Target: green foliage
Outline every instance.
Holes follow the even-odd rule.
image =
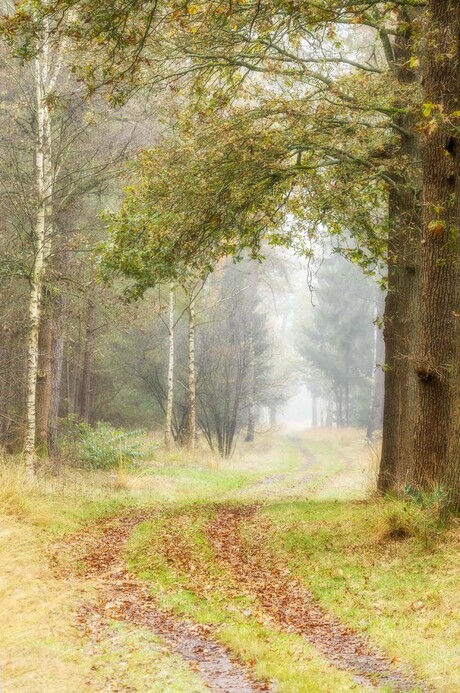
[[[102,249],[101,264],[104,276],[109,277],[114,273],[119,273],[135,282],[126,293],[135,297],[143,293],[148,287],[189,276],[191,270],[204,276],[210,272],[219,258],[228,255],[239,258],[247,248],[254,257],[259,257],[262,237],[279,228],[283,221],[282,203],[291,189],[291,182],[285,171],[291,155],[274,130],[259,131],[260,122],[252,128],[250,120],[236,125],[231,119],[207,118],[206,127],[193,118],[183,123],[179,136],[164,138],[159,146],[143,153],[131,167],[131,185],[126,188],[124,201],[119,212],[109,216],[109,240]]]
[[[405,494],[418,506],[424,509],[435,506],[441,508],[445,507],[448,501],[448,494],[441,487],[435,488],[429,492],[416,489],[409,485],[405,489]]]
[[[259,96],[259,106],[228,108],[224,115],[210,111],[206,102],[199,114],[183,114],[174,123],[174,134],[163,138],[159,145],[143,153],[131,167],[130,180],[121,209],[108,217],[109,239],[100,252],[102,273],[108,279],[118,272],[134,282],[126,292],[134,298],[158,283],[180,279],[192,270],[206,275],[221,256],[230,255],[239,259],[247,248],[254,257],[259,257],[262,239],[274,245],[291,247],[300,255],[310,255],[313,240],[325,233],[335,236],[336,242],[351,259],[371,270],[385,255],[386,215],[381,213],[385,192],[382,167],[376,169],[371,186],[365,183],[369,177],[369,164],[376,150],[383,151],[388,137],[384,127],[376,135],[358,121],[350,121],[346,130],[337,125],[338,107],[329,107],[328,123],[315,123],[313,104],[301,96],[285,99],[268,94]],[[354,243],[347,243],[351,233]]]
[[[150,445],[146,451],[143,438],[145,432],[141,430],[127,431],[117,429],[106,423],[100,422],[94,428],[85,422],[75,422],[70,418],[63,446],[64,450],[71,451],[71,455],[86,466],[96,470],[105,470],[117,467],[121,464],[132,464],[145,458],[153,453],[157,446]]]
[[[161,89],[167,84],[181,95],[175,113],[168,114],[170,134],[149,151],[142,154],[135,165],[122,209],[109,220],[111,239],[103,253],[104,274],[119,272],[135,282],[128,292],[136,297],[155,283],[178,278],[189,267],[205,272],[224,254],[237,256],[247,247],[257,256],[261,238],[268,233],[273,243],[290,245],[304,254],[317,234],[326,231],[340,237],[347,227],[356,240],[351,259],[371,266],[385,254],[387,191],[397,175],[404,175],[407,167],[396,152],[393,117],[417,100],[409,83],[402,95],[392,62],[385,64],[386,31],[395,32],[394,4],[355,2],[278,3],[165,2],[153,4],[142,0],[127,3],[87,0],[57,0],[51,7],[45,2],[20,3],[14,19],[4,19],[2,31],[20,41],[35,24],[43,21],[81,50],[75,71],[91,88],[105,83],[115,103],[125,100],[131,91],[143,85]],[[382,40],[383,50],[368,36],[373,27],[377,44]],[[191,114],[183,111],[188,98],[192,103]],[[68,23],[61,18],[71,7],[72,13]],[[252,71],[263,79],[245,79]]]

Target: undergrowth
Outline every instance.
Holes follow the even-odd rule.
[[[391,539],[404,539],[415,537],[422,539],[427,547],[439,537],[447,527],[448,523],[447,508],[448,496],[443,489],[435,488],[430,492],[416,490],[408,485],[401,499],[387,499],[383,516],[387,526],[384,530],[384,535]]]
[[[85,422],[78,422],[72,417],[68,417],[63,427],[60,443],[64,458],[71,461],[75,464],[85,466],[95,470],[102,470],[131,465],[142,460],[154,459],[157,450],[159,445],[147,439],[145,431],[141,430],[127,431],[115,428],[106,422],[99,422],[94,427]]]

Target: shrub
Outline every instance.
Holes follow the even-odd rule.
[[[106,423],[98,423],[94,428],[85,422],[68,421],[63,446],[71,457],[93,469],[104,470],[128,464],[132,464],[145,458],[154,451],[151,445],[146,452],[143,437],[146,433],[142,430],[126,431],[117,429]]]

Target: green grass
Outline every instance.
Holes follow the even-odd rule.
[[[460,690],[459,642],[460,636],[458,578],[460,571],[460,536],[456,529],[432,533],[428,545],[423,525],[413,524],[413,536],[397,540],[391,538],[392,517],[409,512],[399,501],[278,501],[264,505],[251,523],[244,527],[243,539],[251,551],[251,542],[260,542],[259,522],[268,516],[272,531],[265,533],[265,541],[277,564],[286,563],[294,576],[299,576],[325,607],[385,650],[396,663],[410,663],[419,676],[441,691]],[[188,618],[216,627],[218,637],[245,661],[252,661],[259,676],[276,680],[280,691],[348,690],[351,681],[336,671],[337,680],[331,681],[331,668],[320,670],[324,663],[311,647],[296,636],[286,636],[266,626],[262,611],[256,602],[242,596],[223,567],[217,564],[203,532],[203,526],[213,518],[215,507],[196,504],[188,508],[172,509],[166,514],[137,528],[129,544],[128,555],[131,567],[141,578],[149,581],[162,606]],[[295,649],[302,648],[301,666],[295,665]],[[178,554],[171,556],[167,548],[176,545]],[[190,572],[190,565],[199,567],[197,576]]]
[[[396,512],[405,513],[403,505],[392,501],[370,501],[366,503],[321,502],[280,503],[264,509],[273,524],[273,530],[267,541],[275,555],[285,561],[295,573],[299,575],[322,603],[340,618],[368,636],[396,658],[411,662],[420,675],[442,690],[460,690],[460,667],[459,650],[460,634],[458,577],[460,573],[460,536],[456,528],[432,538],[428,546],[423,528],[414,527],[414,536],[396,540],[388,537],[389,519]]]
[[[94,686],[102,690],[111,690],[110,685],[116,684],[116,690],[135,691],[142,693],[162,693],[166,691],[173,693],[205,693],[209,690],[198,677],[181,658],[168,652],[163,645],[161,639],[155,636],[149,631],[123,623],[112,621],[104,626],[101,637],[85,646],[84,654],[91,656],[91,667]]]
[[[238,659],[250,665],[256,675],[262,679],[275,681],[278,691],[288,693],[338,692],[361,689],[350,676],[333,668],[302,637],[282,632],[257,620],[258,605],[249,598],[239,594],[230,577],[214,560],[212,551],[203,534],[202,527],[213,517],[213,509],[196,506],[181,512],[171,511],[168,515],[143,524],[136,528],[127,548],[128,565],[144,580],[148,580],[160,605],[180,616],[214,628],[214,637],[229,648]],[[187,567],[199,566],[199,574],[190,580],[190,572],[173,565],[165,545],[165,536],[175,544],[179,541],[178,532],[182,543],[177,549],[187,552]]]
[[[64,469],[56,476],[44,473],[31,488],[20,469],[9,462],[0,465],[0,563],[5,567],[0,584],[4,683],[6,690],[36,693],[79,691],[89,684],[94,691],[107,689],[112,677],[121,676],[127,691],[200,691],[202,685],[188,667],[167,652],[150,633],[127,625],[106,624],[98,644],[76,636],[73,611],[82,600],[94,598],[91,583],[66,583],[52,575],[42,554],[44,546],[103,517],[116,515],[131,507],[149,507],[161,510],[155,521],[138,526],[129,545],[128,557],[132,568],[149,583],[163,606],[200,623],[211,625],[219,639],[260,676],[277,682],[279,691],[300,692],[359,690],[351,678],[332,667],[302,638],[276,630],[255,601],[242,594],[215,558],[202,529],[215,512],[213,503],[252,502],[261,503],[260,513],[243,529],[244,542],[260,542],[259,517],[272,527],[263,537],[276,562],[286,563],[328,609],[385,649],[397,661],[409,661],[420,675],[441,692],[460,690],[460,595],[457,584],[460,573],[460,534],[457,525],[439,532],[428,512],[393,501],[364,501],[375,468],[359,432],[318,430],[277,437],[261,436],[255,445],[240,445],[232,459],[223,462],[207,451],[158,450],[153,461],[135,467],[95,472]],[[168,555],[167,533],[175,535],[176,555]],[[265,476],[281,477],[271,484],[258,484]],[[312,483],[305,478],[310,472],[315,477]]]

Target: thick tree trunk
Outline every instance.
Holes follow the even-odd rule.
[[[419,231],[418,202],[411,190],[402,190],[397,192],[392,190],[391,197],[388,290],[385,304],[384,327],[385,351],[385,385],[382,454],[379,482],[380,491],[398,491],[405,486],[410,471],[415,420],[416,381],[413,368],[418,312],[418,276],[417,243]]]
[[[168,450],[171,446],[173,404],[174,394],[174,288],[172,285],[169,292],[168,325],[168,365],[167,388],[167,398],[165,424],[164,438],[165,442],[165,446]]]
[[[459,118],[454,114],[460,110],[460,3],[456,0],[431,0],[427,5],[425,23],[424,102],[433,105],[433,121],[428,123],[423,133],[422,152],[423,180],[423,213],[421,255],[421,297],[419,349],[415,369],[418,377],[414,468],[411,482],[418,487],[430,489],[444,482],[447,475],[454,494],[455,482],[450,472],[458,465],[458,458],[448,459],[458,446],[456,439],[458,423],[452,419],[458,411],[457,401],[453,394],[457,394],[458,386],[454,379],[458,374],[458,368],[454,362],[458,349],[456,342],[460,309],[458,298],[458,286],[460,282],[460,267],[457,255],[459,224],[459,154],[460,141],[456,136]]]
[[[389,194],[388,286],[384,316],[385,366],[385,383],[382,450],[378,487],[381,492],[401,490],[407,482],[413,458],[413,442],[415,419],[416,380],[413,368],[417,332],[419,285],[419,246],[421,221],[420,194],[421,185],[419,136],[417,131],[418,115],[409,111],[395,118],[395,125],[401,130],[398,160],[405,163],[405,174],[395,173],[393,177],[394,185]],[[413,53],[412,39],[410,26],[404,27],[407,19],[404,15],[399,35],[395,41],[394,48],[395,69],[400,83],[405,89],[418,79],[416,72],[410,68],[410,60]]]

